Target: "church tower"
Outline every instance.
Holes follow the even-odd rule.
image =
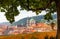
[[[29,24],[29,17],[27,17],[27,21],[26,25],[28,28]]]
[[[36,22],[32,17],[29,22],[29,24],[30,26],[34,24],[35,26]]]

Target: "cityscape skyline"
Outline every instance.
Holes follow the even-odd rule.
[[[43,22],[42,23],[40,22],[36,23],[36,19],[35,21],[32,17],[32,19],[27,19],[26,23],[27,21],[26,25],[17,25],[13,26],[9,25],[0,25],[0,35],[12,35],[23,34],[23,33],[27,34],[37,32],[52,32],[50,31],[54,30],[56,31],[57,29],[57,25],[55,24],[52,30],[51,24],[47,24]]]

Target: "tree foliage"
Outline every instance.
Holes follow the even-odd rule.
[[[5,12],[5,15],[8,21],[11,23],[15,21],[14,18],[16,16],[19,14],[19,10],[17,8],[19,6],[21,6],[21,9],[20,10],[25,10],[30,11],[30,10],[34,12],[36,12],[37,15],[43,11],[44,10],[48,13],[45,15],[45,19],[49,20],[50,19],[51,21],[52,18],[51,13],[57,12],[56,11],[56,5],[54,1],[50,0],[0,0],[0,10],[1,12]]]

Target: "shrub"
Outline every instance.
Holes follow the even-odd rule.
[[[47,34],[45,37],[45,39],[49,39]]]
[[[21,39],[24,39],[23,35],[22,37],[21,35]]]
[[[50,39],[56,39],[56,37],[51,36]]]
[[[32,36],[31,39],[39,39],[34,36]]]

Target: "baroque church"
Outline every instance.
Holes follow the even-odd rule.
[[[32,26],[33,24],[36,25],[36,20],[32,18],[30,20],[29,16],[27,19],[27,23],[26,26],[29,27],[27,26]]]

